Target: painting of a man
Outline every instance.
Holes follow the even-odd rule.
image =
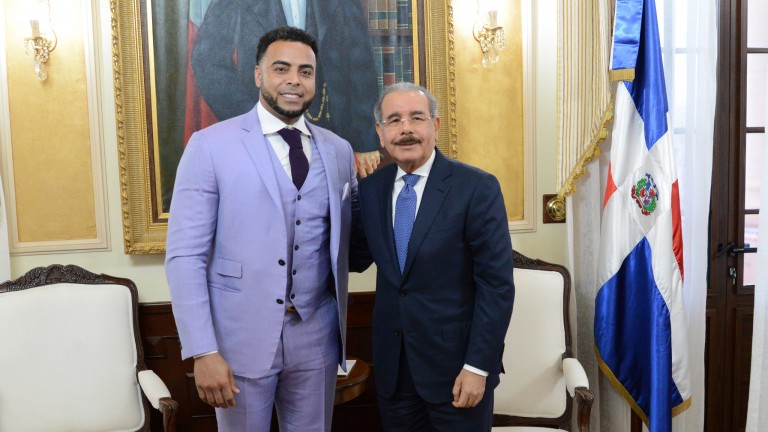
[[[358,1],[326,0],[218,0],[209,5],[192,52],[191,62],[196,83],[203,98],[220,121],[250,110],[258,97],[258,89],[254,86],[253,71],[256,64],[252,53],[261,35],[272,28],[285,25],[301,28],[316,37],[321,50],[318,60],[318,94],[308,113],[310,120],[330,129],[349,141],[358,153],[376,152],[378,156],[376,137],[370,127],[377,88],[372,46],[365,17]]]
[[[193,132],[213,123],[239,115],[251,109],[259,97],[254,78],[256,44],[263,34],[276,27],[287,25],[303,29],[315,37],[321,49],[318,60],[317,95],[306,115],[310,121],[333,131],[350,142],[355,152],[357,172],[364,177],[378,166],[380,158],[377,136],[370,126],[373,122],[372,110],[378,91],[377,79],[366,13],[357,0],[191,0],[188,6],[172,0],[163,0],[153,3],[155,40],[162,39],[171,21],[169,10],[175,15],[188,7],[189,24],[188,51],[186,77],[178,77],[179,81],[186,80],[184,88],[168,89],[168,93],[177,100],[184,94],[184,130],[182,143],[169,143],[174,149],[160,149],[163,208],[168,209],[175,170],[182,147]],[[172,43],[165,43],[166,49],[180,49]],[[160,44],[155,45],[155,59],[163,55],[157,52]],[[161,127],[167,114],[159,113]],[[159,84],[159,89],[169,85]],[[161,140],[165,135],[160,131]]]

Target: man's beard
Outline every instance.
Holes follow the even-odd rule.
[[[289,119],[294,119],[299,117],[305,113],[311,105],[313,101],[313,97],[306,101],[305,101],[300,110],[286,110],[279,106],[276,98],[268,92],[261,90],[261,93],[267,105],[273,109],[279,115]]]

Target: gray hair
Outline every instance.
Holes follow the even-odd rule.
[[[438,107],[436,98],[424,87],[410,82],[401,82],[387,86],[380,95],[374,107],[374,116],[377,123],[381,123],[382,119],[382,103],[385,97],[391,93],[402,92],[420,92],[426,95],[428,102],[429,110],[431,118],[436,118],[438,115]]]

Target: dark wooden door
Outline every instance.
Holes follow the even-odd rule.
[[[707,303],[706,388],[706,431],[744,431],[749,389],[754,301],[759,203],[759,178],[764,168],[761,164],[765,137],[765,65],[768,58],[768,38],[758,26],[763,24],[754,13],[749,19],[748,9],[766,10],[766,0],[720,0],[718,82],[710,220],[709,274]]]

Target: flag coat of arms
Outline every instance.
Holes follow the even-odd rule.
[[[610,165],[603,206],[598,277],[599,288],[595,306],[595,341],[600,367],[652,432],[671,431],[671,418],[686,409],[691,404],[691,388],[688,367],[688,349],[682,291],[683,285],[683,249],[678,186],[672,138],[668,120],[668,107],[654,0],[622,0],[617,2],[611,72],[612,78],[624,80],[617,85]]]

